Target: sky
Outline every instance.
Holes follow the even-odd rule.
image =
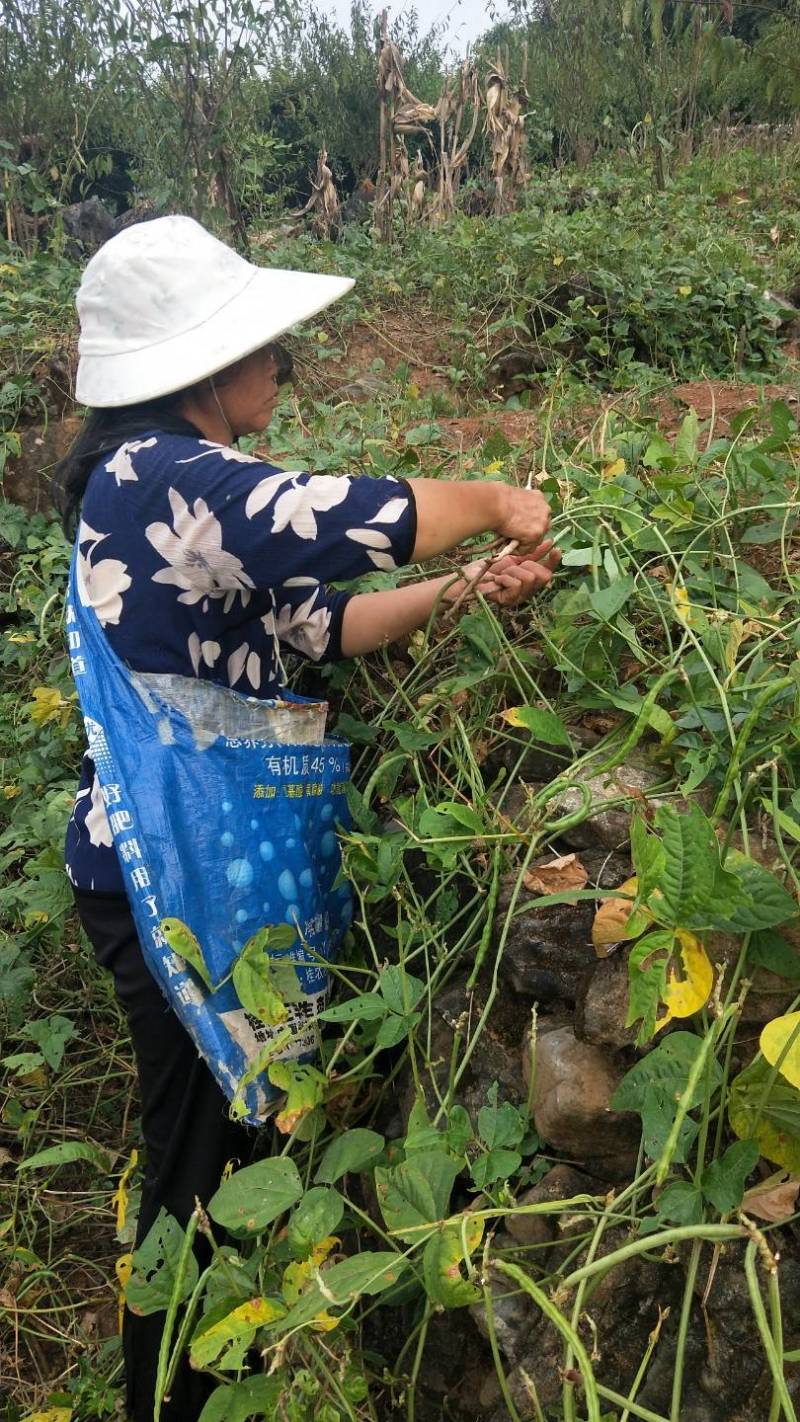
[[[409,0],[408,8],[416,8],[422,34],[435,23],[446,22],[444,41],[453,55],[462,55],[468,46],[497,20],[506,17],[506,6],[503,0]],[[349,21],[350,0],[320,0],[319,8],[330,12],[346,27]],[[395,4],[386,3],[390,19],[400,13],[406,7],[403,0],[396,0]],[[384,7],[379,0],[375,0],[374,8],[378,11]]]

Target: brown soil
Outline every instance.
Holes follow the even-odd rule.
[[[769,404],[777,399],[796,404],[800,401],[800,394],[797,387],[786,385],[772,385],[764,387],[746,383],[705,380],[676,385],[667,393],[653,400],[652,406],[660,425],[668,429],[674,428],[676,416],[681,419],[687,408],[694,409],[701,420],[714,420],[714,433],[720,435],[729,435],[731,419],[739,412],[752,407],[766,411]]]
[[[538,412],[528,410],[512,411],[499,408],[478,415],[454,418],[438,419],[437,423],[442,431],[445,442],[457,449],[462,450],[482,445],[492,434],[500,432],[512,446],[534,441],[539,427]]]
[[[379,322],[361,319],[334,337],[344,346],[343,355],[321,362],[311,364],[312,379],[330,394],[354,381],[368,379],[376,359],[384,362],[384,369],[373,373],[379,380],[382,374],[392,375],[402,363],[408,366],[408,382],[416,385],[421,393],[451,390],[446,373],[447,366],[454,363],[456,355],[449,331],[429,313],[415,308],[414,312],[395,310],[382,311]]]

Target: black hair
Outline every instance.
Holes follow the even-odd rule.
[[[70,540],[74,535],[81,503],[91,472],[103,454],[115,452],[123,443],[155,431],[202,439],[202,433],[195,425],[180,414],[180,408],[190,391],[198,387],[193,386],[138,404],[89,410],[80,432],[64,457],[54,467],[51,482],[55,504],[61,516],[65,533]],[[293,379],[292,354],[283,346],[274,341],[267,348],[276,361],[276,383],[282,385]],[[213,378],[220,388],[230,379],[240,362],[236,362]]]
[[[169,395],[135,405],[90,410],[79,433],[67,453],[55,466],[51,480],[55,504],[61,516],[64,530],[68,538],[73,538],[82,500],[91,472],[103,454],[115,452],[123,443],[155,431],[202,438],[202,432],[192,423],[179,414],[179,407],[187,392],[183,390]]]

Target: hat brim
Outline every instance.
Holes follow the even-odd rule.
[[[211,317],[189,331],[137,351],[106,355],[81,354],[77,371],[75,397],[77,402],[94,408],[108,408],[137,404],[176,392],[218,372],[272,341],[299,323],[314,316],[353,289],[354,279],[272,268],[259,268],[250,282]]]

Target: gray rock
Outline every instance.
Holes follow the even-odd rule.
[[[517,1206],[525,1206],[562,1201],[582,1193],[593,1193],[591,1182],[568,1165],[559,1164],[554,1167],[534,1186],[517,1198]],[[557,1232],[557,1214],[526,1215],[510,1213],[505,1220],[506,1230],[518,1244],[529,1246],[543,1246],[553,1242]]]
[[[532,905],[538,894],[523,890],[518,899],[514,918],[508,931],[500,967],[501,976],[516,992],[545,1005],[557,1002],[574,1003],[582,978],[596,960],[590,939],[595,907],[591,902],[551,906],[543,909]],[[612,888],[629,876],[629,859],[597,849],[583,851],[579,857],[589,873],[588,887]],[[502,885],[495,920],[495,941],[498,945],[515,883],[515,878]],[[553,859],[549,853],[535,864]]]
[[[632,1113],[612,1112],[609,1102],[622,1074],[608,1055],[595,1046],[578,1040],[570,1027],[562,1027],[540,1037],[537,1042],[533,1105],[534,1123],[539,1134],[546,1143],[571,1159],[590,1163],[597,1173],[615,1180],[633,1172],[636,1160],[640,1135],[639,1118]]]
[[[91,252],[95,251],[116,232],[115,218],[98,197],[95,195],[83,201],[61,208],[59,216],[65,234],[76,242],[86,251]]]
[[[641,808],[643,796],[655,807],[664,801],[652,795],[654,787],[664,782],[667,773],[643,759],[634,759],[604,775],[585,775],[579,778],[579,782],[553,799],[548,806],[548,814],[572,815],[580,810],[583,796],[577,784],[584,785],[590,794],[592,807],[586,818],[579,824],[562,832],[560,836],[570,847],[579,848],[601,845],[610,850],[623,848],[629,842],[631,821],[637,808]],[[618,805],[609,802],[624,801]]]
[[[494,1270],[490,1270],[489,1277],[494,1327],[498,1345],[505,1358],[514,1363],[522,1356],[528,1344],[531,1332],[538,1323],[540,1315],[533,1301],[505,1276]],[[489,1329],[485,1304],[481,1302],[469,1305],[469,1312],[482,1337],[489,1340]]]
[[[638,1028],[626,1026],[629,1001],[628,949],[624,944],[607,958],[597,960],[584,976],[578,989],[575,1024],[578,1037],[594,1045],[621,1049],[634,1045]]]

